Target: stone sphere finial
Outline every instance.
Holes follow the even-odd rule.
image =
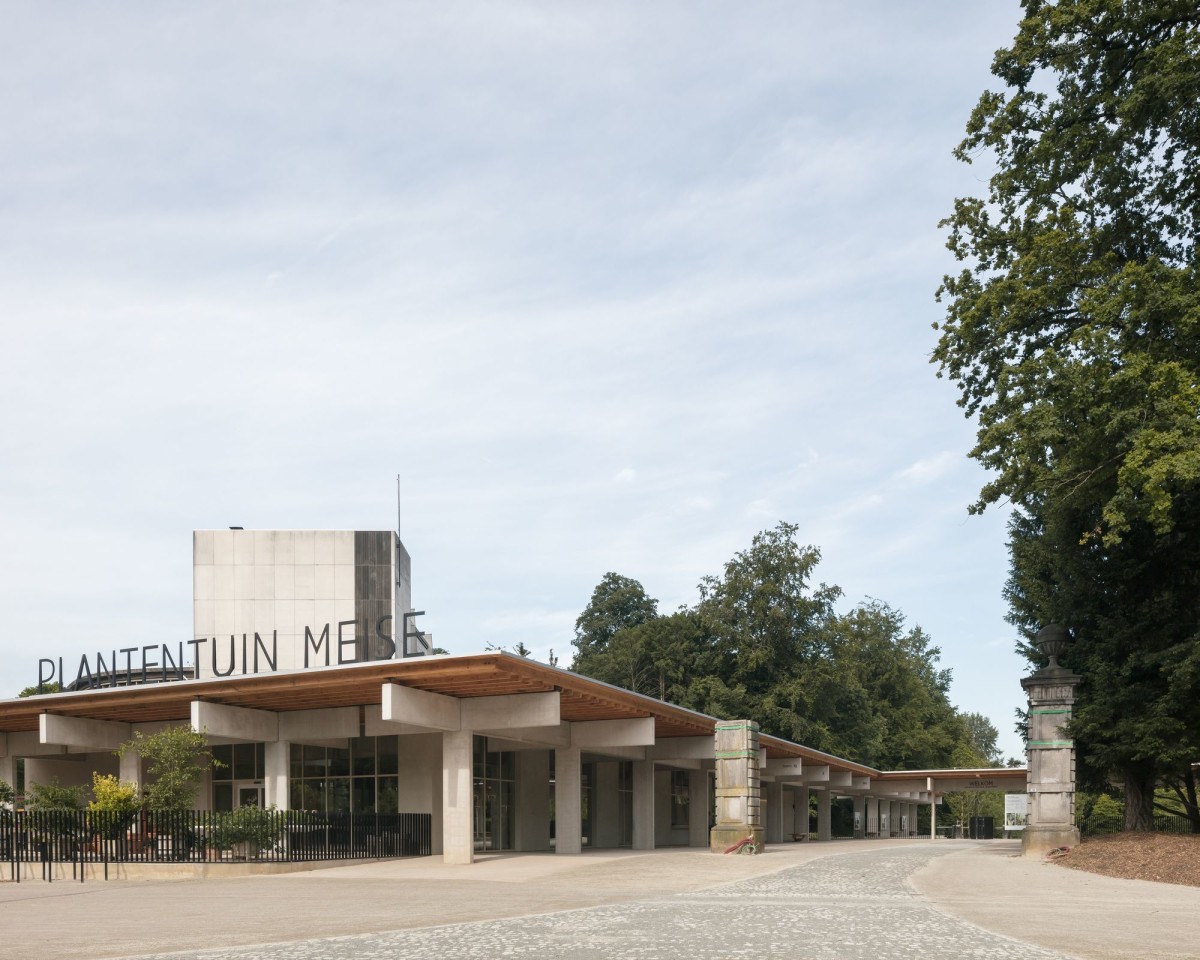
[[[1049,658],[1049,668],[1059,668],[1057,657],[1065,651],[1069,640],[1069,635],[1065,628],[1057,624],[1047,624],[1041,628],[1035,638],[1034,643],[1038,650],[1045,656]]]

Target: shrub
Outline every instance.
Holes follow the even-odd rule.
[[[48,784],[31,783],[28,787],[26,802],[26,809],[33,811],[77,811],[83,806],[86,789],[83,785],[63,786],[59,782],[57,777]]]

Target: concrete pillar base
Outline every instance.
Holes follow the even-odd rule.
[[[1064,824],[1027,825],[1022,836],[1022,857],[1042,858],[1050,851],[1060,847],[1074,847],[1080,843],[1080,834],[1078,828]]]

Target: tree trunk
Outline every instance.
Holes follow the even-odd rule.
[[[1157,779],[1153,767],[1145,764],[1126,769],[1124,779],[1125,807],[1125,820],[1124,827],[1126,831],[1152,832],[1154,828],[1153,808],[1154,794]]]
[[[1200,834],[1200,806],[1197,802],[1197,788],[1194,770],[1189,764],[1185,773],[1185,787],[1187,795],[1187,800],[1185,804],[1185,810],[1194,834]]]

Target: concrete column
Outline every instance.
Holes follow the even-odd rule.
[[[15,766],[16,758],[10,755],[4,755],[0,757],[0,780],[6,783],[15,790],[16,786],[16,775]]]
[[[854,834],[854,839],[860,839],[864,838],[867,828],[867,821],[866,808],[867,798],[863,796],[856,796],[853,800],[853,805],[855,821]]]
[[[138,783],[140,787],[142,783],[141,770],[141,759],[140,754],[133,750],[127,750],[120,756],[118,778],[122,781]]]
[[[619,761],[599,761],[595,763],[596,779],[596,787],[594,793],[595,808],[593,816],[593,847],[610,849],[620,847]]]
[[[698,771],[689,771],[689,847],[707,847],[709,843],[709,825],[710,821],[709,808],[709,773],[703,769]]]
[[[784,834],[783,825],[783,786],[780,781],[766,782],[764,792],[766,801],[765,822],[765,838],[767,843],[782,843]]]
[[[937,839],[936,829],[937,803],[936,798],[930,802],[930,839]]]
[[[514,817],[514,849],[518,851],[544,851],[550,849],[549,750],[523,750],[515,752]]]
[[[555,852],[559,854],[581,854],[581,750],[577,746],[555,749]]]
[[[832,839],[831,828],[831,812],[832,790],[826,789],[818,792],[818,840],[827,841]]]
[[[429,775],[431,786],[430,808],[432,812],[431,821],[431,855],[441,857],[444,853],[444,803],[445,783],[444,776],[438,776],[438,771],[443,769],[444,737],[435,733],[431,738],[431,767]]]
[[[872,835],[879,836],[880,829],[879,818],[879,800],[874,797],[866,797],[866,832],[868,836]]]
[[[446,731],[442,735],[442,813],[443,861],[447,864],[469,864],[473,862],[474,849],[473,830],[473,785],[472,774],[473,752],[473,736],[471,730]]]
[[[794,812],[794,832],[800,834],[808,834],[810,830],[810,792],[808,786],[801,786],[795,791]]]
[[[274,805],[277,809],[284,810],[289,809],[290,742],[282,741],[264,743],[264,802],[267,807]]]
[[[634,850],[654,850],[655,826],[654,810],[655,804],[655,790],[654,761],[650,760],[633,761],[633,801],[632,846]]]

